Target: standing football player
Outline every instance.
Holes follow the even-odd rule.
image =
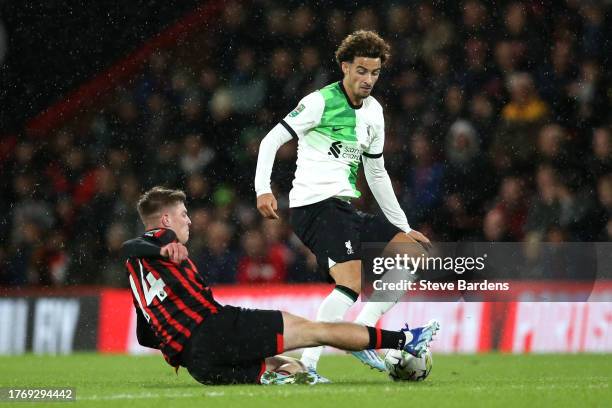
[[[277,201],[271,190],[270,179],[276,153],[280,146],[294,138],[298,140],[297,168],[289,196],[292,228],[305,245],[316,255],[319,265],[328,271],[336,286],[319,307],[317,320],[327,322],[340,321],[358,298],[361,287],[361,242],[420,243],[425,246],[431,245],[428,238],[411,228],[393,190],[383,159],[384,127],[383,107],[370,95],[390,54],[390,46],[373,31],[357,31],[344,39],[336,51],[336,58],[344,78],[304,97],[293,110],[270,131],[261,142],[255,178],[258,211],[266,218],[277,219]],[[367,182],[385,217],[358,212],[349,201],[361,196],[356,186],[359,162],[363,162]],[[381,316],[393,306],[396,302],[368,302],[358,316],[356,322],[365,325],[375,325]],[[381,371],[385,370],[384,363],[378,354],[371,350],[352,353],[363,362]],[[315,374],[322,347],[304,350],[301,361]]]

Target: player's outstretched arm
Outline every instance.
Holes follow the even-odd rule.
[[[408,223],[407,218],[398,201],[395,195],[390,178],[384,166],[384,160],[382,156],[374,158],[363,157],[364,169],[367,182],[375,198],[388,220],[406,233],[405,240],[409,242],[421,243],[426,250],[432,246],[430,240],[423,234],[411,228]]]
[[[384,166],[384,159],[381,154],[379,157],[371,158],[364,156],[362,160],[364,165],[364,171],[368,185],[374,197],[388,220],[403,231],[409,233],[412,229],[408,223],[406,215],[400,206],[394,192],[390,178]]]

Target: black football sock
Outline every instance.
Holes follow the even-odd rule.
[[[381,329],[369,326],[366,326],[369,334],[369,341],[367,349],[403,349],[406,341],[406,334],[402,331],[393,331]]]

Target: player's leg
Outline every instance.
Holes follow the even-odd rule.
[[[355,320],[356,323],[372,326],[376,325],[379,319],[399,301],[404,294],[402,291],[395,291],[397,292],[385,294],[389,301],[381,301],[367,302]],[[384,251],[386,252],[389,248],[393,248],[389,256],[395,256],[394,250],[400,249],[405,252],[410,256],[417,257],[421,254],[416,252],[424,249],[404,232],[396,232]],[[379,229],[389,229],[389,226],[380,226]],[[389,275],[393,274],[393,270],[389,272]],[[399,278],[388,278],[398,280]],[[405,276],[402,278],[410,278]]]
[[[350,323],[336,323],[314,322],[282,311],[283,332],[281,337],[277,336],[276,343],[279,351],[290,351],[298,348],[331,345],[339,348],[352,350],[357,348],[362,349],[367,343],[369,336],[366,328]],[[315,370],[305,367],[300,361],[298,366],[293,362],[287,360],[286,356],[275,356],[266,359],[267,371],[262,374],[260,380],[262,384],[274,384],[278,385],[299,383],[304,384],[325,383],[330,381],[317,374]],[[288,366],[292,371],[287,370]]]
[[[438,322],[432,321],[426,326],[410,330],[404,329],[397,331],[387,330],[345,322],[329,323],[311,321],[282,311],[284,329],[283,338],[284,350],[288,351],[299,348],[321,345],[326,345],[349,351],[356,351],[370,349],[402,349],[420,355],[424,352],[429,343],[439,328]]]
[[[360,273],[361,263],[358,259],[353,261],[344,262],[333,265],[330,269],[330,275],[336,284],[335,288],[332,291],[322,302],[317,312],[316,320],[324,322],[335,322],[342,321],[347,311],[356,301],[359,295],[360,287]],[[315,372],[323,347],[313,347],[304,350],[300,361]]]
[[[359,295],[361,277],[360,279],[361,261],[357,260],[353,260],[332,265],[329,272],[336,285],[332,291],[322,302],[317,312],[316,320],[323,322],[338,322],[343,320],[345,315],[348,310],[356,301]],[[316,367],[322,351],[324,347],[314,347],[304,350],[301,360],[306,366],[316,371]]]
[[[277,355],[283,352],[304,347],[328,345],[347,350],[359,350],[365,348],[402,348],[415,354],[422,353],[438,327],[436,323],[428,328],[419,328],[408,331],[390,331],[361,326],[351,323],[332,323],[314,322],[288,313],[275,310],[252,310],[225,306],[216,314],[211,316],[195,329],[182,357],[183,364],[196,380],[205,384],[227,384],[248,383],[279,384],[320,382],[318,377],[310,372],[304,372],[304,368],[299,361]],[[284,368],[289,372],[282,372]]]
[[[360,350],[367,346],[369,338],[367,328],[363,326],[352,323],[344,322],[326,322],[312,321],[292,314],[287,312],[282,312],[284,329],[283,338],[284,350],[287,351],[300,348],[328,345],[344,350]]]
[[[386,252],[399,248],[403,250],[413,250],[417,248],[399,244],[405,244],[411,241],[411,238],[381,215],[376,216],[360,212],[358,214],[361,220],[359,231],[360,244],[359,249],[359,253],[360,259],[363,255],[362,250],[362,244],[367,242],[378,243],[388,243],[383,252],[385,256]],[[355,320],[356,323],[368,326],[375,326],[382,315],[394,306],[404,293],[402,290],[391,293],[385,291],[383,299],[370,299],[364,306]],[[353,352],[354,356],[364,363],[373,368],[381,371],[385,369],[383,360],[374,350],[366,350],[365,351]],[[405,276],[405,271],[395,270],[397,271],[388,271],[383,278],[393,281],[412,278],[409,276]],[[389,253],[389,257],[395,254]]]
[[[337,264],[330,269],[330,274],[337,283],[344,286],[352,288],[354,291],[354,299],[356,300],[361,289],[361,260],[355,260]],[[356,351],[352,353],[355,357],[365,364],[380,371],[385,371],[385,366],[383,361],[380,357],[374,350],[364,350],[362,351]],[[323,319],[316,319],[319,321],[326,321]],[[316,350],[316,348],[306,349],[309,350]],[[339,321],[342,319],[338,319],[335,321]],[[371,324],[369,325],[373,326],[376,324]]]
[[[324,322],[335,322],[342,321],[347,311],[356,302],[360,290],[351,288],[355,286],[351,279],[343,280],[338,280],[334,278],[336,285],[332,291],[322,302],[317,312],[316,320]],[[307,366],[315,372],[323,347],[313,347],[304,350],[302,354],[301,361]],[[344,267],[348,264],[358,263],[360,266],[360,261],[350,261],[348,262],[336,265],[333,269],[337,267]],[[334,275],[330,270],[330,274],[333,278]],[[335,275],[343,275],[341,272]]]
[[[336,285],[341,287],[346,296],[357,297],[361,290],[361,260],[351,260],[341,263],[337,263],[330,268],[329,272]]]
[[[283,333],[282,340],[283,350],[287,351],[299,348],[324,345],[331,346],[348,351],[354,351],[376,349],[402,349],[418,356],[425,352],[429,344],[439,327],[438,321],[431,321],[425,326],[409,330],[408,327],[398,331],[393,331],[343,322],[332,323],[311,321],[282,311]],[[320,383],[320,377],[310,370],[304,372],[299,370],[294,374],[279,373],[275,371],[266,371],[261,377],[261,384]]]
[[[329,276],[337,285],[322,302],[317,312],[316,321],[331,322],[342,321],[347,311],[357,300],[360,288],[360,263],[353,248],[357,247],[359,231],[359,223],[348,203],[335,199],[329,199],[312,205],[292,209],[291,216],[291,223],[294,231],[301,240],[317,257],[317,261],[322,269],[329,271]],[[315,372],[323,347],[314,347],[304,350],[301,360],[308,368]]]
[[[281,312],[272,310],[251,310],[226,305],[219,309],[218,313],[210,316],[192,331],[192,336],[182,355],[183,365],[196,380],[204,384],[230,384],[259,383],[269,364],[275,368],[290,362],[282,358],[267,359],[283,352],[283,318]]]

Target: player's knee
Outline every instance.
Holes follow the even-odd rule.
[[[347,287],[353,291],[358,294],[361,292],[361,280],[360,278],[358,279],[348,279],[344,281],[339,282],[335,282],[339,285],[341,285]]]
[[[306,324],[310,322],[310,321],[306,319],[292,314],[287,312],[282,312],[283,320],[283,324],[285,333],[295,331],[300,331]]]
[[[427,256],[429,255],[429,249],[425,247],[420,243],[416,242],[404,232],[398,232],[389,243],[389,244],[385,249],[385,256],[393,256],[399,252],[400,254],[405,253],[412,257]]]
[[[310,347],[320,345],[320,332],[321,328],[318,322],[314,322],[291,314],[283,311],[284,337],[285,350],[290,350],[295,348]]]
[[[361,278],[360,274],[354,275],[356,274],[345,274],[334,281],[338,285],[344,286],[352,290],[357,294],[361,292]]]
[[[361,265],[360,261],[350,261],[344,263],[335,265],[330,271],[330,274],[336,284],[349,288],[359,294],[361,290]]]
[[[414,242],[406,233],[402,232],[398,232],[392,239],[390,242],[391,243],[407,243]]]

